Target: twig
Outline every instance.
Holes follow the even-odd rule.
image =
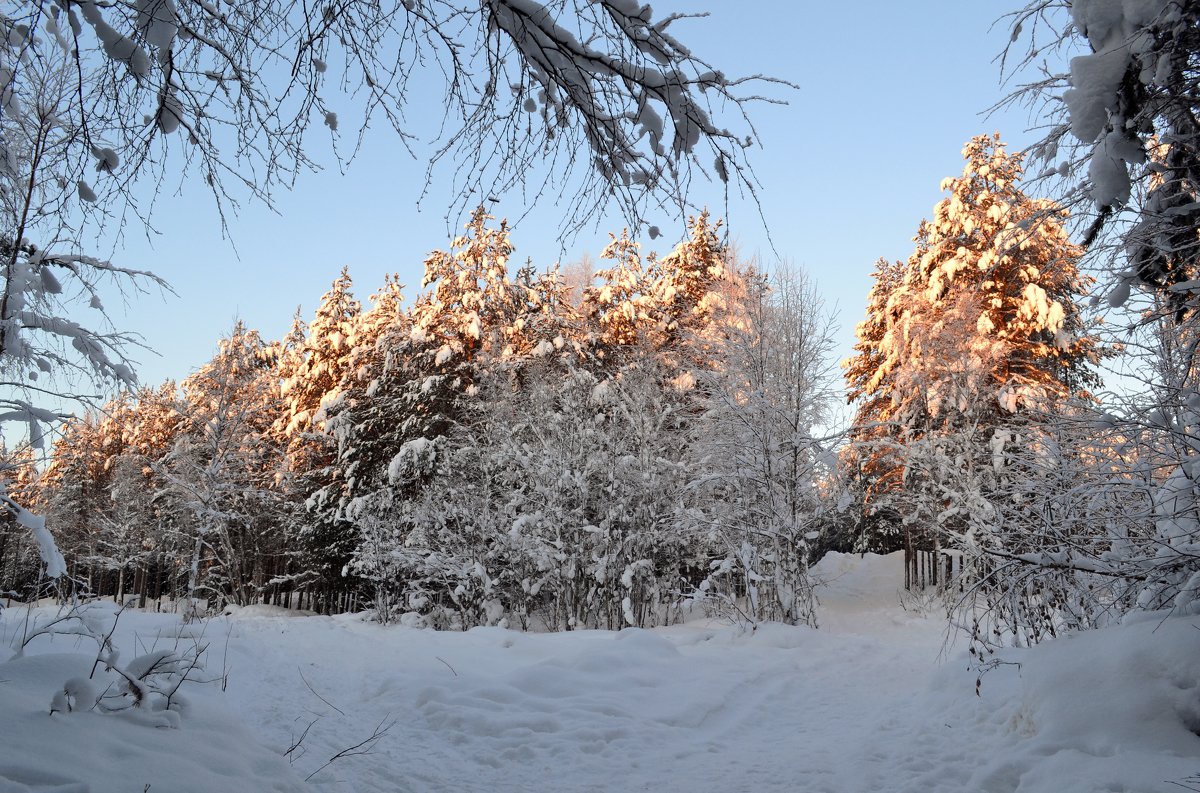
[[[304,781],[308,782],[315,775],[336,761],[348,757],[366,755],[372,753],[374,746],[394,725],[396,721],[388,722],[389,714],[382,719],[369,736],[359,743],[341,750],[334,755],[320,767],[308,775]]]
[[[441,657],[435,656],[435,658],[446,666],[453,673],[455,677],[458,677],[457,673],[451,665]]]
[[[310,692],[321,701],[341,715],[345,716],[345,713],[335,705],[321,695],[316,691],[305,677],[299,666],[297,666],[297,670],[302,680]]]
[[[308,723],[300,735],[285,752],[284,756],[289,758],[289,762],[294,761],[295,758],[289,757],[294,751],[302,747],[303,742],[311,729],[322,717],[318,715],[313,720]]]

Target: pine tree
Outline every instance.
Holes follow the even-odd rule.
[[[402,285],[390,275],[382,287],[372,298],[372,307],[360,315],[355,330],[356,343],[349,360],[348,370],[338,399],[327,407],[328,431],[337,447],[336,465],[338,472],[327,494],[320,496],[336,506],[339,516],[356,521],[362,508],[351,505],[371,497],[387,484],[386,469],[396,450],[393,436],[409,421],[405,407],[395,400],[393,372],[402,368],[410,350],[412,325],[403,305]]]
[[[880,267],[871,305],[873,315],[859,327],[857,354],[846,364],[849,388],[862,401],[856,424],[868,442],[856,461],[890,492],[896,488],[896,465],[903,464],[903,491],[909,500],[905,521],[951,522],[964,513],[963,501],[985,487],[990,463],[978,462],[982,450],[1011,441],[1003,425],[1020,412],[1051,413],[1067,397],[1086,395],[1086,388],[1097,381],[1088,366],[1099,356],[1095,341],[1087,332],[1078,303],[1089,282],[1077,269],[1081,250],[1070,242],[1062,225],[1063,214],[1049,202],[1028,197],[1016,185],[1022,175],[1021,155],[1008,155],[997,137],[977,136],[962,150],[967,163],[961,177],[944,180],[943,187],[950,195],[935,206],[934,220],[920,224],[915,249],[898,280],[896,267]],[[901,453],[892,458],[887,441]]]
[[[346,267],[341,273],[321,299],[302,346],[285,345],[283,362],[287,368],[280,371],[287,443],[285,475],[291,492],[303,500],[307,512],[298,538],[305,552],[302,575],[293,574],[298,582],[308,579],[329,598],[344,591],[350,583],[343,578],[343,571],[353,549],[353,529],[338,515],[337,443],[327,429],[327,409],[334,404],[349,373],[356,324],[362,307],[352,294],[353,282]],[[300,326],[298,317],[291,334],[298,335]]]
[[[363,317],[362,340],[353,359],[353,374],[342,397],[330,410],[332,430],[337,439],[344,486],[339,494],[340,516],[358,526],[361,538],[353,569],[372,581],[381,618],[387,618],[386,608],[394,601],[397,572],[382,548],[403,544],[413,527],[412,510],[425,498],[424,489],[446,470],[446,456],[453,453],[452,432],[464,438],[462,426],[479,397],[480,380],[492,366],[502,367],[511,388],[520,388],[526,362],[566,347],[578,324],[557,270],[538,275],[527,264],[510,280],[506,264],[514,250],[504,221],[493,229],[485,212],[479,209],[449,251],[435,251],[426,258],[424,285],[432,288],[420,296],[409,312],[400,311],[398,288],[386,285],[374,308]]]
[[[96,413],[87,413],[66,423],[54,445],[42,481],[48,524],[54,526],[55,536],[65,554],[77,562],[95,555],[96,517],[110,507],[111,500],[108,494],[110,462],[116,451],[101,429],[102,417]],[[91,592],[99,591],[101,585],[85,561],[83,566],[87,576],[86,587]]]
[[[581,303],[583,314],[588,322],[590,333],[589,344],[594,347],[601,358],[612,359],[623,348],[629,348],[645,340],[651,321],[648,312],[650,305],[648,275],[640,253],[640,244],[632,240],[626,228],[620,237],[613,235],[601,255],[602,260],[612,260],[612,266],[600,269],[594,275],[600,283],[584,287]]]
[[[185,527],[192,545],[188,598],[195,598],[202,592],[219,601],[228,600],[244,606],[262,595],[267,583],[267,570],[275,567],[271,559],[283,553],[280,496],[273,486],[283,450],[272,443],[273,426],[281,409],[276,377],[278,348],[263,341],[257,332],[237,324],[228,338],[221,340],[216,356],[183,382],[181,409],[184,424],[172,451],[165,457],[161,469],[174,500],[185,508],[191,519]]]
[[[719,286],[728,274],[727,259],[729,253],[718,237],[722,221],[711,222],[706,209],[699,215],[689,219],[689,236],[654,264],[651,273],[651,294],[658,319],[656,345],[661,348],[695,348],[685,352],[681,366],[693,365],[702,360],[705,352],[703,341],[704,331],[714,325],[724,306],[723,290]]]
[[[839,465],[845,485],[852,492],[851,501],[856,506],[851,514],[850,540],[855,550],[887,553],[899,549],[901,541],[900,520],[890,502],[890,496],[900,492],[904,468],[891,419],[896,409],[891,380],[882,377],[885,355],[881,345],[895,319],[888,301],[902,286],[907,263],[880,259],[872,276],[874,280],[867,299],[866,317],[856,328],[855,354],[843,364],[849,402],[859,401],[850,431],[850,443],[843,448]]]

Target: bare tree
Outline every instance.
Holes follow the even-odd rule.
[[[1200,579],[1196,550],[1200,529],[1196,458],[1200,450],[1200,382],[1195,368],[1200,332],[1200,123],[1200,11],[1195,4],[1155,0],[1143,3],[1114,4],[1087,0],[1033,0],[1009,16],[1013,33],[1005,64],[1034,79],[1015,90],[1006,102],[1027,104],[1046,134],[1032,151],[1043,163],[1045,184],[1073,213],[1091,264],[1107,275],[1109,308],[1129,308],[1112,339],[1133,353],[1122,381],[1124,395],[1106,395],[1106,412],[1075,436],[1112,436],[1119,476],[1100,465],[1082,480],[1098,503],[1104,493],[1123,488],[1115,502],[1118,519],[1092,520],[1094,526],[1120,525],[1121,537],[1104,532],[1081,533],[1059,516],[1044,532],[1049,539],[1045,551],[1012,555],[1006,562],[1022,577],[1050,591],[1056,577],[1104,577],[1125,594],[1107,597],[1113,609],[1170,607],[1181,613],[1193,613]],[[1070,453],[1085,458],[1090,451],[1086,443]]]
[[[134,193],[139,177],[164,178],[171,150],[208,184],[222,207],[236,201],[235,184],[267,202],[277,187],[291,188],[299,172],[316,167],[306,148],[311,125],[324,124],[338,139],[340,106],[356,107],[352,157],[373,122],[382,119],[408,147],[419,129],[406,115],[417,84],[442,77],[444,102],[426,186],[440,162],[453,171],[460,212],[513,189],[565,204],[564,225],[575,228],[614,201],[628,218],[639,220],[649,206],[673,203],[682,210],[692,175],[701,171],[754,193],[755,182],[744,153],[757,141],[744,109],[755,100],[775,101],[751,93],[757,84],[782,82],[763,77],[728,78],[667,31],[686,14],[654,19],[650,7],[630,0],[268,0],[251,4],[182,0],[37,0],[11,15],[0,14],[7,43],[4,66],[6,86],[20,88],[49,62],[66,58],[71,67],[60,74],[65,92],[76,96],[63,121],[79,132],[68,148],[77,171],[93,160],[145,219],[155,192]],[[736,117],[741,129],[726,129],[721,115]]]
[[[759,276],[748,266],[727,281],[731,302],[739,305],[725,325],[719,365],[700,376],[701,389],[706,395],[705,413],[696,426],[695,452],[706,461],[707,475],[701,485],[708,497],[707,511],[718,550],[725,555],[705,584],[705,594],[745,596],[745,616],[755,620],[768,619],[816,626],[816,604],[809,572],[812,541],[817,537],[823,508],[819,483],[827,472],[834,440],[820,435],[830,423],[838,401],[836,368],[831,354],[836,327],[807,273],[784,262],[767,279]]]
[[[40,57],[14,55],[11,50],[0,56],[0,77],[3,106],[0,121],[0,265],[3,269],[0,315],[0,422],[16,420],[28,423],[30,444],[40,448],[43,427],[54,420],[65,397],[78,394],[78,380],[133,384],[135,376],[125,353],[136,338],[113,330],[105,314],[100,289],[113,280],[135,288],[159,282],[152,275],[122,268],[85,253],[79,244],[81,224],[95,214],[99,197],[87,181],[83,169],[73,160],[75,151],[86,145],[86,130],[78,124],[83,84],[73,84],[69,60],[57,52]],[[98,169],[114,168],[117,154],[97,148]],[[94,313],[91,321],[76,320],[71,309],[82,304]]]

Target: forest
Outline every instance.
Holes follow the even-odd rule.
[[[1198,9],[1164,0],[1035,0],[1007,15],[1001,69],[1022,79],[1001,104],[1028,107],[1041,138],[1017,150],[996,133],[970,137],[927,218],[914,217],[911,254],[876,261],[864,317],[841,317],[805,268],[742,250],[727,228],[731,190],[763,214],[752,109],[793,99],[800,86],[773,76],[728,77],[667,30],[695,13],[660,14],[631,0],[435,0],[238,4],[205,0],[39,0],[0,12],[0,584],[0,720],[50,744],[68,714],[134,714],[121,729],[180,727],[183,683],[230,685],[229,653],[252,667],[257,617],[278,628],[280,655],[324,709],[308,723],[258,702],[297,684],[270,671],[244,685],[245,723],[266,725],[270,763],[210,740],[193,788],[208,791],[222,750],[249,763],[241,779],[319,751],[332,756],[304,779],[379,745],[400,720],[419,739],[476,742],[489,767],[536,768],[527,749],[583,711],[624,724],[567,746],[639,744],[661,723],[699,729],[713,712],[743,724],[736,700],[770,676],[781,700],[819,695],[776,680],[809,649],[817,677],[851,657],[856,675],[884,675],[889,657],[915,692],[927,671],[898,624],[944,654],[960,640],[973,691],[1019,692],[988,711],[1004,736],[1041,741],[1021,757],[1055,755],[1055,717],[1029,701],[1065,702],[1076,663],[1058,641],[1095,648],[1114,679],[1135,668],[1136,684],[1095,683],[1154,716],[1153,745],[1123,770],[1116,749],[1070,768],[1136,774],[1170,756],[1174,785],[1200,791],[1200,777],[1182,778],[1200,730],[1194,619],[1200,612],[1200,33]],[[278,339],[236,320],[201,367],[154,385],[140,382],[132,361],[145,340],[120,329],[104,303],[170,287],[158,274],[113,263],[91,246],[105,234],[150,233],[176,178],[209,194],[223,230],[246,200],[272,208],[318,170],[313,134],[328,136],[337,166],[346,168],[379,128],[411,151],[429,91],[418,67],[445,78],[422,196],[449,174],[456,234],[423,258],[421,283],[355,283],[353,265],[331,265],[328,291]],[[705,710],[625,721],[625,699],[504,722],[491,706],[575,697],[600,666],[621,697],[651,681],[622,677],[625,658],[667,687],[681,652],[703,660],[697,690],[727,677],[737,689]],[[322,684],[359,703],[343,711],[308,681],[285,624],[301,618],[313,657],[329,667],[409,650],[421,688],[399,704],[426,721],[379,715],[366,741],[348,738],[374,698],[332,674]],[[518,261],[519,245],[566,240],[609,210],[622,219],[593,261]],[[1063,789],[1064,771],[1028,783],[1003,766],[936,782],[989,791]],[[966,705],[910,693],[920,728],[970,722]],[[21,791],[73,784],[0,760],[0,781]],[[97,644],[94,659],[28,661],[67,641]],[[560,227],[515,224],[534,204],[563,209]],[[1167,625],[1156,648],[1117,649],[1149,624]],[[207,630],[226,625],[224,671],[215,674]],[[493,689],[478,653],[497,662],[518,694]],[[374,668],[361,669],[384,701],[403,685]],[[352,662],[322,644],[372,637]],[[49,713],[20,699],[53,677]],[[721,186],[724,208],[695,200],[701,180]],[[852,353],[839,356],[838,323],[856,324]],[[837,770],[841,790],[865,783],[852,763]],[[774,730],[801,718],[761,703]],[[295,790],[291,771],[264,771],[278,790]],[[883,740],[892,774],[906,737]],[[412,790],[457,787],[436,771]],[[350,787],[410,789],[364,776]],[[222,718],[201,713],[197,724],[220,735]],[[527,666],[495,660],[517,645]],[[304,742],[322,718],[337,728]],[[501,747],[521,761],[489,763]],[[118,641],[140,648],[123,662]]]
[[[127,392],[65,424],[44,465],[11,463],[9,495],[47,517],[78,593],[146,604],[188,602],[203,610],[263,603],[327,613],[368,608],[376,618],[462,629],[483,625],[560,630],[672,624],[696,607],[753,620],[816,625],[810,568],[825,552],[908,551],[910,587],[955,579],[975,608],[972,636],[986,648],[999,636],[1031,643],[1064,630],[1104,626],[1132,609],[1189,611],[1198,589],[1192,550],[1197,528],[1189,467],[1178,462],[1196,417],[1183,372],[1120,405],[1096,398],[1101,360],[1123,354],[1164,369],[1174,362],[1188,306],[1169,300],[1164,318],[1141,329],[1136,350],[1088,320],[1089,278],[1057,204],[1024,194],[1022,160],[993,135],[967,142],[963,175],[943,181],[944,198],[918,227],[908,262],[879,262],[855,353],[840,369],[832,358],[831,317],[803,271],[762,272],[721,241],[721,222],[704,212],[692,218],[685,241],[660,257],[623,233],[603,251],[595,273],[509,266],[514,247],[506,223],[477,210],[453,244],[426,257],[422,289],[408,305],[401,284],[390,278],[362,305],[347,269],[333,282],[310,322],[297,315],[286,338],[270,341],[240,323],[221,341],[212,360],[182,381]],[[26,593],[44,581],[38,547],[12,516],[0,536],[4,589]],[[849,429],[834,427],[844,392],[857,406]]]

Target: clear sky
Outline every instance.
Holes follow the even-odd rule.
[[[1009,36],[1006,24],[993,22],[1018,4],[953,0],[869,0],[855,4],[817,3],[800,0],[675,0],[655,4],[656,19],[674,10],[708,9],[709,18],[677,22],[671,31],[701,56],[731,76],[762,73],[794,81],[800,90],[775,92],[788,106],[758,105],[753,116],[763,146],[751,154],[760,181],[762,209],[776,252],[753,205],[735,201],[730,208],[731,237],[745,255],[757,253],[768,263],[778,255],[809,271],[840,319],[839,356],[849,352],[876,258],[907,258],[919,220],[930,215],[942,178],[962,171],[961,145],[973,135],[998,130],[1013,149],[1031,141],[1024,112],[984,116],[1005,93],[996,57]],[[211,200],[197,181],[160,195],[155,222],[161,234],[150,243],[132,233],[110,255],[122,265],[154,271],[171,283],[178,295],[136,295],[126,307],[110,306],[116,326],[141,333],[159,355],[138,355],[143,383],[184,377],[213,353],[217,339],[239,318],[271,339],[283,336],[298,305],[307,319],[342,266],[347,264],[364,301],[390,271],[399,274],[410,300],[419,288],[423,256],[449,242],[445,216],[451,174],[445,170],[418,210],[426,163],[414,161],[381,126],[345,174],[339,173],[326,136],[313,135],[311,152],[329,168],[302,177],[294,192],[278,196],[278,214],[249,203],[230,223],[230,240],[224,239]],[[596,234],[585,232],[563,254],[556,228],[560,209],[539,207],[513,231],[519,262],[530,256],[538,267],[599,253],[610,231],[620,231],[621,219],[603,219]],[[651,217],[665,235],[645,248],[665,252],[683,232],[682,221]],[[435,78],[427,94],[414,95],[412,114],[441,113]],[[721,213],[722,191],[712,186],[692,196]],[[497,205],[493,214],[519,216],[525,206],[516,194]]]

